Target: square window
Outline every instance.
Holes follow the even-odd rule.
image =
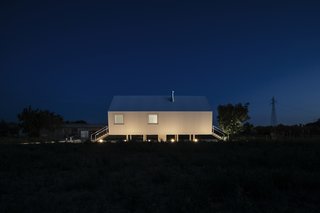
[[[158,124],[158,115],[156,114],[149,114],[148,117],[148,123],[151,124]]]
[[[122,114],[118,114],[114,115],[114,123],[117,124],[123,124],[124,123],[124,119]]]

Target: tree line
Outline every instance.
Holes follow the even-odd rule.
[[[303,125],[284,125],[280,124],[276,126],[254,126],[247,121],[250,119],[249,114],[249,103],[243,104],[239,103],[234,105],[233,104],[219,105],[218,108],[218,122],[221,129],[227,134],[229,139],[239,140],[240,139],[260,139],[275,140],[298,139],[311,138],[315,136],[320,136],[320,118],[317,122],[310,123]]]
[[[289,126],[285,125],[271,126],[254,126],[248,122],[250,118],[249,113],[249,103],[242,104],[241,102],[237,104],[231,104],[219,105],[217,109],[218,111],[218,122],[219,126],[227,135],[228,139],[233,140],[253,138],[272,139],[299,138],[303,138],[316,136],[320,136],[320,119],[316,122],[303,125],[295,125]],[[70,121],[65,121],[61,115],[45,110],[36,109],[29,106],[21,111],[18,115],[19,124],[17,125],[13,123],[8,123],[4,121],[0,121],[0,136],[14,136],[23,133],[29,137],[40,137],[42,131],[53,132],[61,128],[63,124],[77,123],[80,124],[86,124],[86,122],[82,120],[72,122]]]

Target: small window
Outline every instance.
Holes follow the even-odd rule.
[[[123,124],[124,123],[124,119],[122,114],[118,114],[114,115],[114,123],[117,124]]]
[[[158,124],[158,115],[156,114],[149,114],[148,117],[148,123],[151,124]]]

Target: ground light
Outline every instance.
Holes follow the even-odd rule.
[[[172,138],[170,141],[171,141],[172,143],[176,141]]]
[[[98,141],[99,143],[103,143],[103,139],[99,139]]]
[[[198,139],[196,138],[195,137],[194,142],[198,142]]]

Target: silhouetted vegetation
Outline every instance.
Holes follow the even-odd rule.
[[[297,125],[283,125],[281,124],[277,126],[254,126],[248,123],[245,124],[242,132],[236,135],[233,139],[236,140],[242,139],[249,140],[277,140],[281,141],[286,140],[290,141],[291,140],[298,140],[302,141],[305,140],[320,139],[320,119],[315,122],[302,125],[303,124]]]
[[[0,137],[14,137],[18,136],[19,132],[19,127],[16,123],[8,122],[7,122],[3,120],[1,120],[0,123]]]
[[[134,143],[124,144],[53,144],[31,145],[1,145],[0,154],[0,212],[49,212],[185,212],[317,212],[320,206],[319,198],[320,194],[320,143],[306,143],[260,142],[258,143],[203,143],[191,144],[187,143],[173,144]]]
[[[31,105],[28,107],[23,109],[23,110],[19,115],[18,113],[18,118],[20,122],[20,125],[23,131],[30,137],[39,137],[42,130],[52,132],[59,128],[63,123],[63,119],[61,116],[47,110],[32,109]]]

